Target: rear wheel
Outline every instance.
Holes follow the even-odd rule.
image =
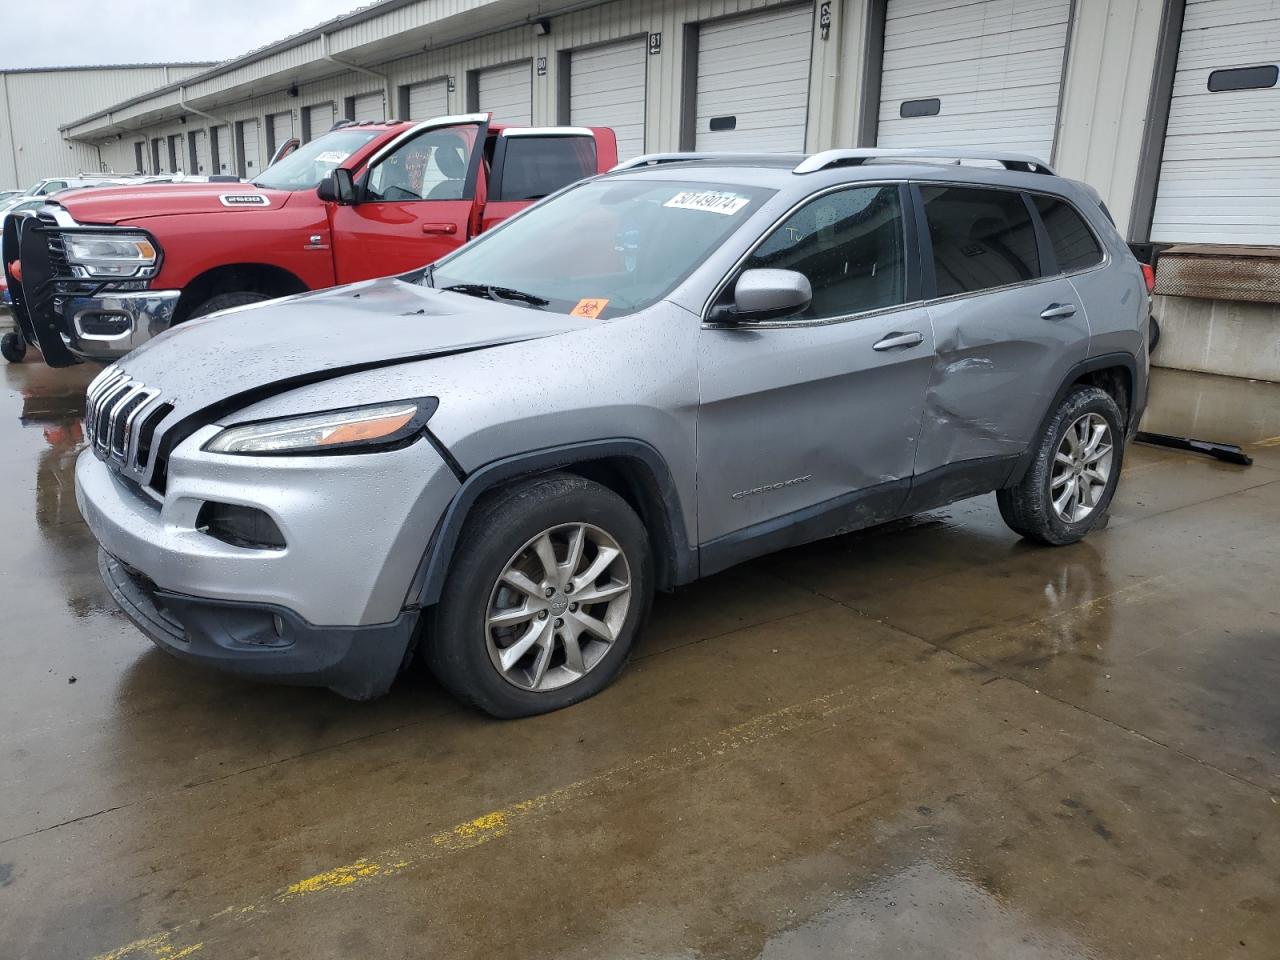
[[[651,602],[651,565],[647,532],[627,502],[603,486],[576,476],[554,473],[503,490],[482,503],[466,523],[428,636],[425,657],[434,674],[458,697],[497,717],[510,718],[553,711],[593,695],[611,683],[622,669]]]
[[[1037,444],[1034,460],[1017,486],[997,491],[997,501],[1002,517],[1011,529],[1029,539],[1056,546],[1080,541],[1091,530],[1105,525],[1106,513],[1115,491],[1122,465],[1124,428],[1122,415],[1113,397],[1097,387],[1080,385],[1065,397]]]
[[[216,295],[197,305],[188,315],[187,319],[195,319],[219,311],[263,301],[270,299],[267,295],[254,291],[234,291]]]

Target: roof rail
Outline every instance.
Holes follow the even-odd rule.
[[[996,152],[979,150],[934,148],[923,149],[909,148],[896,149],[886,148],[844,148],[824,151],[808,157],[793,169],[795,174],[807,174],[834,167],[859,165],[872,160],[899,160],[907,162],[920,161],[951,161],[958,164],[966,160],[976,160],[998,162],[1008,170],[1054,175],[1053,169],[1042,160],[1032,155],[1007,152]]]
[[[794,155],[779,154],[732,152],[668,152],[647,154],[617,164],[611,172],[659,165],[669,163],[694,162],[749,163],[769,162],[776,164]]]

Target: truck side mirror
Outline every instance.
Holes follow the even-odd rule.
[[[339,167],[329,172],[321,181],[317,189],[318,198],[323,201],[336,203],[340,205],[354,205],[356,201],[355,196],[355,188],[350,170]]]

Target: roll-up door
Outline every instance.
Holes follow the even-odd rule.
[[[259,152],[258,120],[252,120],[242,121],[237,124],[240,132],[240,162],[239,167],[240,177],[254,178],[262,170],[262,163]]]
[[[1068,0],[887,0],[877,144],[883,147],[961,147],[1029,153],[1047,161],[1052,157],[1071,4]]]
[[[381,121],[385,119],[383,97],[381,91],[352,98],[352,114],[351,119],[356,122],[375,121]]]
[[[442,80],[412,84],[406,88],[406,103],[408,114],[405,119],[416,120],[424,120],[448,114],[447,91],[447,82]]]
[[[698,32],[695,148],[701,150],[799,152],[805,149],[805,140],[813,17],[811,3],[749,16],[702,24]]]
[[[167,146],[168,172],[181,172],[187,164],[185,153],[185,137],[181,134],[170,134],[168,138]]]
[[[1280,234],[1280,43],[1280,5],[1249,0],[1188,0],[1185,10],[1150,240],[1158,242],[1276,245]]]
[[[644,38],[574,51],[570,55],[570,123],[579,126],[600,126],[613,128],[617,139],[619,160],[625,160],[643,154],[645,145],[645,113],[647,46]]]
[[[233,171],[233,163],[229,128],[225,126],[218,126],[210,129],[211,173],[217,175],[231,175]]]
[[[335,121],[335,111],[332,103],[327,103],[307,107],[307,122],[305,126],[305,132],[309,139],[314,139],[329,131]]]
[[[190,143],[192,168],[190,172],[194,174],[207,176],[215,172],[212,168],[208,133],[204,130],[194,130],[191,134],[191,139]]]
[[[293,121],[291,112],[276,113],[269,118],[270,126],[270,134],[269,151],[272,155],[285,143],[293,137]]]
[[[516,64],[479,71],[477,81],[478,109],[482,112],[491,112],[496,123],[514,125],[529,125],[532,121],[532,89],[531,64],[527,60]]]

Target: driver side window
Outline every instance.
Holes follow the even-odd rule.
[[[756,249],[745,264],[743,269],[766,268],[794,270],[807,276],[814,295],[809,307],[791,319],[829,319],[905,303],[904,235],[899,188],[893,185],[848,188],[820,196],[793,213]]]
[[[402,144],[371,169],[365,188],[366,200],[391,202],[462,199],[476,127],[470,125],[462,127],[449,127],[430,130]]]

